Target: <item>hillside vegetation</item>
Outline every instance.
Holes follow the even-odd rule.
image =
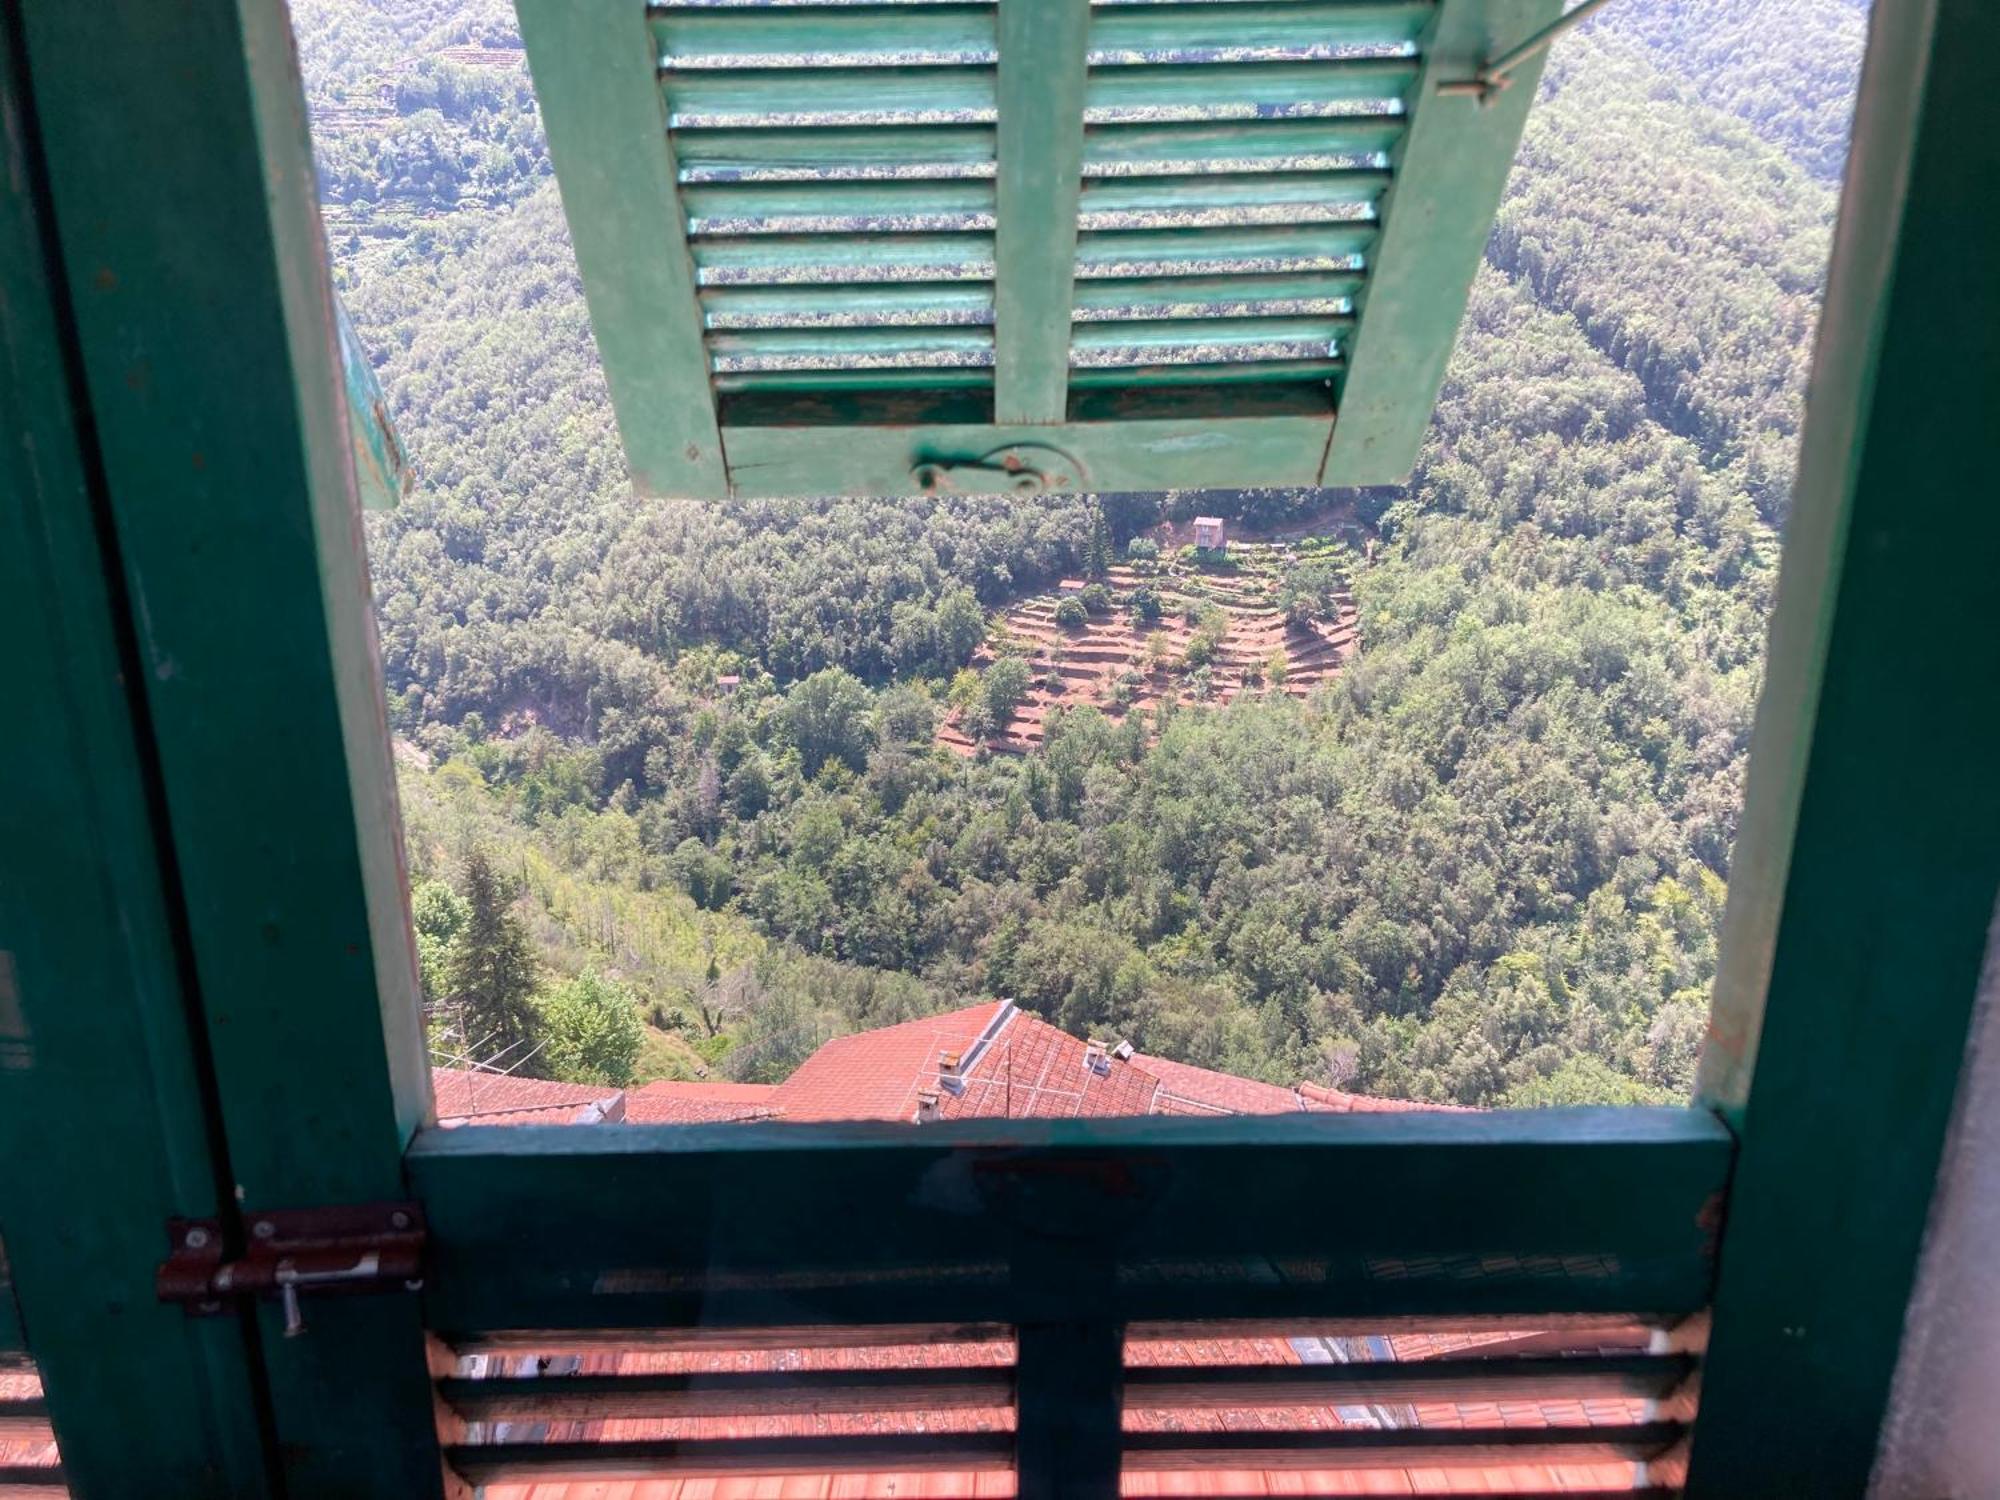
[[[723,503],[631,498],[565,232],[502,5],[298,0],[303,50],[321,135],[332,236],[346,295],[421,475],[418,493],[370,531],[392,720],[406,744],[405,810],[440,1014],[470,996],[562,1033],[554,1070],[777,1078],[827,1036],[1001,993],[1074,1030],[1128,1036],[1147,1051],[1266,1078],[1470,1103],[1667,1099],[1686,1091],[1702,1029],[1862,21],[1847,0],[1696,4],[1625,0],[1557,49],[1416,475],[1401,491]],[[1303,526],[1336,499],[1354,530],[1324,605],[1361,643],[1310,695],[1243,671],[1203,694],[1184,651],[1126,701],[1037,689],[1053,654],[1023,627],[1131,542],[1196,512]],[[1041,691],[1034,736],[998,755],[939,749],[968,713],[1008,714]],[[466,933],[467,866],[484,859],[507,910]],[[473,962],[512,933],[528,940],[521,964]],[[429,178],[401,167],[416,136],[433,146]],[[597,1016],[622,1008],[641,1028],[627,1043]]]

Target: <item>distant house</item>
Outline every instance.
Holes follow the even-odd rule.
[[[1192,524],[1192,539],[1195,546],[1203,550],[1220,551],[1227,550],[1226,534],[1224,520],[1216,517],[1196,517]]]
[[[726,696],[735,693],[741,685],[741,674],[724,674],[717,677],[717,689]]]

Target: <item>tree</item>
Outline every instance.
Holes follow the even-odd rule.
[[[644,1035],[636,995],[626,986],[588,969],[549,993],[540,1004],[546,1039],[541,1058],[548,1076],[574,1082],[625,1085],[631,1082]]]
[[[1056,624],[1066,629],[1080,629],[1088,623],[1088,612],[1081,600],[1073,596],[1066,596],[1055,605],[1054,618]]]
[[[864,767],[869,743],[867,715],[870,700],[864,684],[842,668],[826,668],[797,683],[786,696],[783,711],[786,727],[808,774],[815,774],[828,760],[836,760],[858,771]]]
[[[1101,507],[1093,504],[1090,515],[1089,530],[1083,553],[1083,568],[1087,577],[1100,580],[1107,575],[1113,552],[1108,523]]]
[[[1022,657],[1009,655],[997,659],[984,675],[985,704],[996,728],[1004,729],[1028,692],[1031,676],[1027,662]]]
[[[507,1053],[511,1063],[520,1061],[539,1032],[539,1015],[532,1000],[537,984],[537,963],[526,930],[508,907],[509,896],[484,850],[474,850],[465,860],[463,875],[466,912],[463,924],[452,941],[445,968],[449,1000],[459,1008],[464,1039],[473,1062]],[[532,1062],[523,1071],[536,1071]]]
[[[433,1002],[446,997],[449,989],[447,966],[452,941],[464,927],[469,913],[469,904],[442,880],[422,879],[413,884],[410,901],[412,921],[424,997]]]
[[[1192,634],[1183,652],[1184,663],[1191,669],[1205,667],[1213,661],[1228,633],[1228,615],[1216,605],[1208,604],[1201,607],[1199,624]]]
[[[1337,614],[1344,580],[1341,570],[1330,558],[1313,558],[1299,564],[1287,573],[1279,593],[1279,606],[1292,626],[1302,627],[1314,621],[1332,618]]]
[[[947,591],[939,598],[934,619],[935,648],[940,670],[949,671],[962,666],[977,648],[984,637],[986,628],[985,614],[971,590],[961,586]]]

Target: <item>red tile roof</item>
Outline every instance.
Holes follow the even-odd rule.
[[[1472,1112],[1472,1107],[1379,1097],[1349,1093],[1301,1081],[1295,1088],[1310,1110],[1317,1112],[1336,1112],[1347,1113],[1424,1111],[1441,1112]]]
[[[919,1092],[935,1086],[941,1058],[950,1051],[965,1054],[1010,1002],[988,1001],[944,1014],[838,1038],[822,1046],[774,1090],[772,1100],[787,1121],[840,1120],[913,1120],[917,1113]]]
[[[574,1084],[517,1076],[447,1068],[431,1069],[435,1111],[440,1125],[543,1124],[592,1123],[622,1119],[624,1092],[615,1086]]]
[[[0,1428],[0,1466],[26,1471],[39,1468],[47,1469],[52,1494],[67,1493],[54,1487],[59,1456],[53,1433],[44,1421],[21,1420],[14,1423],[11,1431]],[[0,1368],[0,1402],[39,1400],[44,1394],[38,1374],[31,1370]],[[29,1480],[44,1477],[23,1472],[16,1480],[25,1487]]]
[[[627,1091],[624,1116],[626,1123],[719,1123],[773,1118],[781,1113],[773,1098],[777,1087],[772,1085],[722,1082],[685,1082],[660,1080]]]
[[[1144,1115],[1152,1112],[1160,1080],[1131,1062],[1115,1056],[1008,1004],[979,1054],[966,1059],[957,1076],[958,1093],[934,1075],[924,1087],[937,1092],[939,1119]]]
[[[1194,1115],[1396,1111],[1449,1108],[1345,1093],[1308,1084],[1287,1088],[1142,1054],[1110,1055],[1004,1000],[836,1039],[822,1046],[784,1082],[755,1099],[760,1112],[641,1115],[636,1093],[628,1117],[670,1119],[758,1118],[774,1114],[789,1121],[1011,1118],[1169,1114]],[[648,1085],[667,1092],[690,1085]]]
[[[1297,1112],[1306,1108],[1295,1090],[1143,1054],[1134,1054],[1133,1063],[1160,1079],[1161,1086],[1154,1107],[1156,1113],[1200,1115],[1227,1114],[1273,1114]]]
[[[1304,1082],[1288,1088],[1142,1054],[1107,1052],[1001,999],[826,1042],[781,1084],[657,1081],[628,1091],[457,1069],[433,1069],[433,1086],[440,1124],[715,1123],[767,1119],[794,1121],[1073,1117],[1077,1116],[1273,1114],[1295,1112],[1376,1112],[1455,1108],[1345,1093]]]

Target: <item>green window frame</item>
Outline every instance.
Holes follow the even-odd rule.
[[[2000,245],[2000,138],[1984,61],[2000,43],[2000,17],[1977,0],[1915,0],[1877,7],[1757,728],[1702,1096],[1687,1109],[1202,1121],[1140,1120],[567,1131],[433,1128],[339,350],[296,66],[283,0],[108,1],[90,6],[0,6],[0,579],[0,612],[17,681],[0,747],[0,1211],[12,1296],[0,1297],[0,1355],[32,1353],[75,1494],[461,1495],[499,1455],[454,1453],[455,1417],[436,1420],[438,1342],[696,1325],[1016,1327],[1020,1494],[1116,1494],[1121,1328],[1225,1317],[1381,1327],[1400,1319],[1713,1315],[1686,1493],[1860,1495],[1868,1478],[2000,875],[2000,790],[1985,772],[2000,731],[2000,632],[1967,627],[2000,550],[2000,513],[1977,437],[2000,397],[2000,293],[1981,251]],[[276,1308],[196,1320],[152,1296],[169,1216],[216,1217],[237,1249],[259,1211],[407,1198],[424,1202],[433,1248],[425,1287],[308,1305],[309,1337],[287,1339]],[[1671,1421],[1619,1436],[1634,1457],[1680,1447]]]

